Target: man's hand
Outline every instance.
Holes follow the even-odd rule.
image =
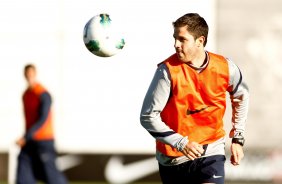
[[[191,142],[189,141],[186,145],[182,151],[183,154],[191,160],[193,160],[200,157],[204,152],[203,146],[199,144],[196,142]]]
[[[19,147],[23,147],[26,143],[26,141],[24,137],[21,138],[16,141],[16,143]]]
[[[230,157],[231,164],[233,164],[235,166],[239,165],[242,158],[244,157],[243,148],[240,144],[234,143],[232,143],[231,146],[231,159]]]

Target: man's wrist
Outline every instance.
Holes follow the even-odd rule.
[[[241,134],[243,133],[239,133],[232,138],[232,143],[236,143],[242,145],[240,146],[244,146],[245,142],[245,139],[243,135]]]
[[[186,145],[189,141],[187,136],[186,136],[182,138],[177,145],[177,147],[176,147],[178,151],[182,151],[185,147]]]

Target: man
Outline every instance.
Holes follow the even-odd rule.
[[[47,90],[40,84],[36,81],[36,69],[34,65],[30,64],[25,66],[24,71],[25,78],[27,81],[28,86],[23,95],[23,102],[25,122],[25,135],[16,142],[21,149],[18,159],[18,164],[16,180],[16,184],[36,184],[38,180],[45,182],[48,184],[67,184],[67,181],[65,177],[58,169],[55,162],[56,157],[56,153],[54,145],[54,134],[52,125],[51,102],[51,97]]]
[[[243,151],[245,123],[247,117],[248,107],[248,99],[249,93],[246,85],[242,80],[242,75],[238,67],[230,60],[222,56],[206,51],[205,46],[207,42],[208,34],[208,26],[205,20],[199,15],[195,13],[189,13],[177,19],[173,24],[174,28],[175,47],[176,53],[171,56],[159,64],[144,100],[140,116],[141,125],[156,139],[156,157],[159,163],[159,171],[161,179],[164,184],[175,184],[188,183],[195,184],[210,183],[223,184],[225,174],[224,170],[225,156],[225,134],[223,122],[223,118],[226,107],[226,91],[230,94],[232,109],[232,123],[233,127],[229,134],[232,139],[231,150],[232,155],[230,159],[233,165],[239,165],[241,160],[244,156]]]

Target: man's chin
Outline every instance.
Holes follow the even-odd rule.
[[[176,54],[179,59],[183,58],[182,54],[177,52],[176,53]]]
[[[183,59],[185,59],[183,55],[178,53],[176,53],[179,60],[184,61],[182,62],[186,61]]]

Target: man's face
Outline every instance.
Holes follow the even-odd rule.
[[[35,69],[31,67],[32,68],[28,68],[25,72],[25,77],[29,86],[33,86],[35,84],[36,80],[36,73]]]
[[[184,62],[191,62],[195,57],[196,59],[198,52],[199,54],[200,42],[202,42],[198,39],[194,40],[196,39],[187,31],[187,27],[185,26],[181,27],[178,27],[174,28],[174,37],[175,41],[174,45],[178,58]]]

